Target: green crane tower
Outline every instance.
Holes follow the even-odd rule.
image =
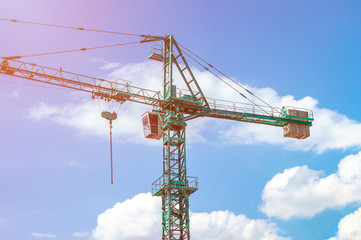
[[[299,109],[288,107],[279,108],[252,104],[237,103],[206,98],[201,89],[185,58],[180,46],[171,34],[165,37],[138,35],[145,39],[140,43],[163,41],[163,47],[151,53],[149,58],[163,62],[163,93],[130,85],[126,83],[120,83],[73,73],[57,69],[45,67],[16,60],[21,57],[2,58],[0,66],[0,74],[16,77],[91,93],[92,98],[121,103],[128,101],[149,105],[153,107],[153,111],[143,114],[142,119],[145,137],[155,139],[163,139],[163,175],[152,184],[152,195],[162,197],[162,240],[190,240],[189,196],[198,190],[198,178],[187,176],[186,159],[186,129],[187,121],[200,117],[208,117],[283,127],[284,136],[300,139],[306,138],[310,135],[309,128],[312,124],[313,115],[311,110]],[[187,88],[187,93],[179,93],[173,81],[173,66],[177,69]],[[252,94],[249,90],[245,89],[248,93]]]

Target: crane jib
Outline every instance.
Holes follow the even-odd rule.
[[[120,102],[131,101],[159,107],[165,106],[166,104],[159,92],[124,84],[111,82],[103,79],[99,79],[64,71],[60,69],[54,69],[19,61],[4,59],[1,64],[0,73],[28,79],[31,80],[84,91],[92,93],[92,97],[112,101]],[[177,105],[180,106],[180,112],[186,115],[189,119],[193,119],[192,116],[201,117],[208,117],[235,120],[236,121],[250,122],[276,126],[283,126],[289,123],[311,126],[313,119],[312,111],[308,110],[306,115],[295,114],[297,110],[293,108],[287,112],[285,107],[281,115],[276,115],[270,112],[269,114],[257,114],[255,108],[249,106],[245,107],[237,105],[242,103],[229,102],[229,106],[224,104],[225,101],[207,98],[211,107],[206,106],[189,95],[185,94],[179,97],[172,97],[170,100],[173,106]]]

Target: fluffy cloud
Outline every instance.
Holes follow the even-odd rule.
[[[278,217],[286,220],[292,217],[312,217],[316,214],[321,212],[327,208],[333,208],[343,206],[355,202],[361,202],[361,152],[355,155],[350,155],[341,160],[338,166],[338,171],[325,177],[323,172],[310,169],[306,166],[300,166],[284,170],[283,172],[276,175],[266,184],[262,194],[263,203],[260,209],[270,217]]]
[[[56,234],[44,233],[40,233],[34,232],[30,234],[31,236],[39,238],[56,238],[57,236]]]
[[[157,197],[152,197],[150,193],[143,193],[137,195],[131,199],[116,204],[111,208],[107,210],[98,217],[98,224],[93,231],[92,239],[97,240],[108,240],[112,239],[133,240],[155,240],[160,238],[161,234],[161,199]],[[266,220],[253,220],[249,219],[243,215],[236,215],[227,211],[219,211],[210,213],[191,213],[191,231],[192,239],[197,240],[206,239],[211,240],[215,239],[234,240],[284,240],[289,238],[284,238],[277,235],[277,225]]]
[[[312,109],[314,117],[313,125],[311,128],[311,137],[304,140],[291,139],[282,137],[282,131],[278,128],[253,124],[237,124],[233,123],[229,124],[229,128],[225,128],[219,132],[225,141],[235,144],[247,144],[266,143],[285,146],[286,148],[294,150],[301,150],[305,151],[312,150],[318,153],[333,149],[346,149],[352,147],[361,147],[361,138],[353,133],[361,131],[361,123],[357,121],[348,118],[344,115],[332,110],[318,107],[318,100],[308,96],[298,100],[291,96],[279,96],[275,90],[268,88],[252,89],[255,94],[261,97],[274,106],[292,106],[300,108]]]
[[[319,107],[317,99],[307,96],[301,99],[296,99],[292,96],[279,96],[276,91],[270,88],[254,88],[247,86],[253,93],[273,106],[277,107],[288,106],[301,107],[313,110],[315,119],[311,131],[311,137],[304,140],[289,139],[283,137],[281,128],[254,124],[229,121],[223,121],[206,118],[190,121],[188,127],[188,139],[192,141],[204,141],[204,130],[212,128],[217,135],[220,144],[250,144],[265,143],[283,146],[289,149],[306,151],[310,150],[320,153],[332,149],[345,149],[351,147],[361,147],[361,140],[354,132],[361,132],[361,123],[348,118],[344,115],[333,110]],[[106,125],[100,117],[100,112],[97,102],[82,102],[74,104],[66,104],[59,106],[52,106],[42,102],[30,110],[30,118],[38,120],[48,119],[60,124],[77,128],[81,133],[101,135],[107,135]],[[160,63],[148,61],[140,63],[124,65],[113,69],[105,78],[111,80],[128,79],[132,80],[131,85],[137,86],[161,92],[162,67]],[[148,141],[143,139],[140,117],[145,111],[151,111],[151,107],[139,104],[125,103],[119,114],[119,119],[113,123],[117,127],[118,136],[122,136],[123,141],[154,144],[154,141]],[[243,98],[236,92],[227,86],[217,78],[208,72],[194,69],[194,73],[205,95],[215,99],[224,99],[236,102],[248,102]],[[185,86],[176,70],[174,78],[180,91],[185,94]],[[108,109],[105,103],[100,103],[103,109]],[[233,83],[234,87],[240,88]],[[258,101],[257,104],[264,104]],[[108,63],[104,62],[105,67]],[[254,97],[252,100],[257,101]]]
[[[40,103],[31,109],[29,117],[34,120],[41,121],[39,120],[47,119],[61,125],[71,127],[78,130],[81,135],[91,135],[109,137],[109,122],[100,116],[102,110],[108,110],[108,107],[106,103],[98,102],[95,101],[85,101],[78,104],[66,104],[58,106],[51,106],[44,103]],[[140,118],[141,114],[149,110],[145,105],[133,105],[131,106],[127,105],[122,107],[120,112],[118,112],[118,119],[113,122],[113,131],[114,137],[117,137],[124,141],[138,143],[143,141],[142,124]],[[98,107],[100,103],[102,107]]]
[[[191,231],[192,239],[199,240],[203,239],[212,240],[220,240],[218,239],[228,240],[282,240],[289,239],[277,235],[277,228],[275,224],[270,222],[267,220],[253,220],[248,218],[244,215],[236,215],[228,211],[217,211],[209,213],[191,213]]]
[[[361,208],[360,208],[353,213],[352,213],[346,216],[342,219],[341,220],[338,225],[338,231],[337,236],[329,239],[330,240],[357,240],[361,239]]]
[[[101,240],[122,239],[127,240],[134,239],[138,240],[147,239],[159,239],[160,233],[160,211],[161,207],[159,199],[153,198],[150,193],[145,194],[143,193],[121,203],[117,203],[111,208],[107,210],[98,217],[98,224],[93,233],[93,238],[97,240]]]

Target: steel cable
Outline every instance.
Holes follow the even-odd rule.
[[[138,42],[133,42],[117,44],[107,45],[94,47],[77,49],[72,50],[68,50],[52,52],[45,53],[35,54],[20,56],[2,57],[0,57],[6,59],[10,60],[23,58],[30,57],[40,56],[58,54],[63,53],[67,53],[81,51],[91,50],[104,48],[115,47],[119,46],[135,44],[140,43],[140,41],[136,41]]]
[[[142,37],[143,35],[136,34],[126,33],[111,31],[104,30],[94,29],[79,27],[73,27],[60,25],[50,24],[40,23],[34,22],[24,21],[13,19],[0,18],[0,21],[9,21],[15,23],[24,23],[29,24],[46,26],[53,27],[70,29],[84,31],[88,31],[105,33],[122,35],[135,36]]]
[[[183,49],[184,50],[188,51],[188,52],[196,57],[205,63],[210,67],[212,68],[237,85],[256,98],[265,104],[269,107],[279,112],[279,111],[266,102],[262,99],[257,96],[249,90],[236,81],[231,78],[213,66],[193,52],[184,46],[182,44],[178,43]],[[208,71],[211,72],[208,68],[204,68]],[[256,103],[255,105],[256,105],[259,107]],[[240,95],[244,96],[243,94]],[[199,61],[198,64],[200,64]],[[186,54],[189,56],[187,53]],[[202,66],[204,67],[203,64]]]
[[[206,70],[212,74],[223,82],[238,93],[243,97],[249,101],[260,109],[267,114],[271,116],[273,115],[271,114],[265,110],[259,105],[257,104],[242,93],[238,90],[232,86],[227,82],[216,74],[208,69],[208,68],[198,61],[191,56],[186,52],[183,53],[185,54],[189,57],[194,61],[200,65]]]

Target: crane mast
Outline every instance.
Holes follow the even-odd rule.
[[[163,175],[153,184],[154,188],[153,195],[162,197],[162,239],[185,239],[190,239],[190,231],[189,200],[189,196],[198,189],[198,178],[190,178],[192,183],[190,186],[187,174],[186,161],[186,122],[183,114],[181,110],[183,106],[179,103],[173,101],[176,97],[176,89],[173,83],[173,62],[179,69],[180,67],[176,60],[179,56],[183,58],[183,55],[174,56],[174,52],[173,45],[177,46],[171,35],[164,39],[163,54],[163,70],[164,100],[168,103],[161,110],[164,114],[162,129],[163,131]],[[199,89],[197,84],[198,89],[192,89],[189,82],[186,81],[188,88],[191,92],[192,96],[203,95],[202,91],[192,92]],[[184,76],[183,71],[190,70],[187,64],[184,69],[179,72]],[[196,82],[195,78],[190,81]]]
[[[291,107],[278,108],[266,106],[259,108],[253,105],[212,99],[204,95],[179,46],[172,35],[164,37],[155,37],[147,35],[141,35],[145,38],[142,42],[164,41],[160,52],[152,52],[149,58],[163,62],[163,93],[130,85],[129,83],[116,82],[87,76],[19,61],[14,58],[4,58],[0,65],[0,73],[16,77],[72,89],[90,93],[93,98],[122,103],[129,101],[153,106],[153,112],[146,113],[142,117],[144,127],[145,137],[163,140],[163,175],[152,184],[152,196],[162,196],[162,240],[190,240],[189,196],[198,190],[199,185],[198,178],[187,176],[186,159],[186,131],[187,121],[199,117],[207,117],[254,123],[282,127],[284,131],[284,136],[301,139],[309,137],[309,128],[312,124],[313,115],[311,110],[299,109]],[[173,77],[174,66],[184,81],[187,88],[187,94],[177,92]],[[155,127],[151,126],[151,121]]]

